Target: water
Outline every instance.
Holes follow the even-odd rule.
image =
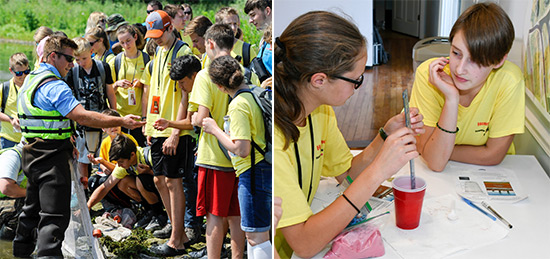
[[[29,65],[33,70],[35,60],[36,60],[34,52],[34,45],[7,42],[4,40],[0,39],[0,83],[9,80],[12,76],[9,71],[9,59],[11,55],[17,52],[22,52],[26,55],[29,60]]]

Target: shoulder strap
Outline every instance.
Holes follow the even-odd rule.
[[[187,46],[187,43],[184,42],[180,40],[176,40],[176,45],[174,47],[172,54],[171,63],[173,64],[174,59],[177,57],[177,54],[180,49],[185,45]]]
[[[148,66],[149,74],[150,76],[152,73],[154,61],[154,59],[152,59],[149,64]]]
[[[144,65],[146,65],[150,60],[150,56],[146,53],[142,51],[141,50]]]
[[[78,88],[79,84],[79,70],[80,66],[78,64],[74,64],[74,67],[70,70],[72,70],[73,84],[73,89],[75,96],[80,101]]]
[[[102,61],[94,60],[99,71],[101,77],[103,88],[106,89],[106,84],[105,86],[106,80],[106,74],[104,66]]]
[[[114,81],[117,81],[118,79],[118,75],[121,64],[121,63],[123,52],[120,52],[115,58],[114,66],[115,72],[115,77]]]
[[[243,61],[243,65],[244,67],[248,67],[250,63],[250,52],[251,44],[243,41],[242,51]]]
[[[9,82],[9,80],[3,83],[2,91],[2,99],[1,112],[4,113],[9,93],[10,80]]]

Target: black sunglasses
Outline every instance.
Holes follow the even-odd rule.
[[[62,53],[60,52],[54,51],[52,51],[58,55],[60,55],[64,56],[67,62],[73,62],[75,58],[73,56]]]
[[[184,14],[189,15],[193,13],[190,11],[184,11]]]
[[[96,40],[96,41],[91,42],[93,41],[89,41],[90,46],[92,46],[100,40]]]
[[[149,14],[155,11],[156,10],[148,10],[146,11],[148,15]]]
[[[354,88],[357,89],[362,85],[364,77],[364,75],[361,75],[359,79],[360,80],[354,80],[346,77],[334,75],[333,77],[339,79],[349,82],[350,82],[354,84]]]
[[[23,73],[27,75],[30,73],[30,69],[26,69],[28,70],[20,71],[13,71],[14,74],[18,77],[22,76],[23,74]]]

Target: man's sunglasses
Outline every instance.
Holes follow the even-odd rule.
[[[52,51],[58,55],[61,55],[65,57],[63,58],[65,58],[67,62],[73,62],[75,58],[73,56],[62,53],[60,52],[54,51]]]
[[[29,69],[22,71],[11,71],[18,77],[19,77],[23,75],[23,73],[27,75],[29,74],[31,70]]]
[[[364,75],[361,75],[359,79],[360,80],[354,80],[346,77],[334,75],[333,77],[339,79],[349,82],[350,82],[354,84],[354,88],[357,89],[362,85],[364,77]]]

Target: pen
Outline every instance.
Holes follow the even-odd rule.
[[[497,218],[511,229],[513,226],[505,219],[499,214],[490,206],[484,201],[483,200],[482,205],[497,217]]]
[[[473,202],[468,199],[464,197],[461,197],[464,202],[465,202],[472,207],[476,209],[490,218],[494,221],[496,221],[496,218],[492,215],[487,212],[473,203]]]

